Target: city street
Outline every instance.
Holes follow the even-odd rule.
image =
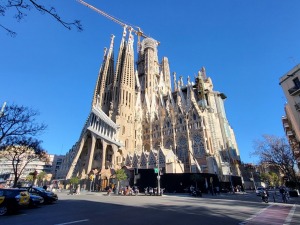
[[[295,225],[300,223],[300,207],[298,198],[294,198],[290,200],[290,204],[275,203],[271,202],[268,204],[261,202],[260,198],[253,193],[241,194],[223,194],[215,196],[204,194],[202,198],[196,198],[185,194],[157,196],[145,196],[141,194],[138,196],[108,196],[104,193],[86,192],[79,195],[70,195],[66,192],[62,193],[58,193],[59,197],[59,201],[55,204],[42,206],[36,209],[25,209],[14,215],[5,216],[0,218],[1,225],[13,225],[17,224],[28,225],[59,225],[76,224],[80,225],[97,224],[106,224],[113,225],[117,224],[128,225],[163,225],[170,224],[179,225],[192,224],[216,225],[233,224],[231,225],[276,224]]]

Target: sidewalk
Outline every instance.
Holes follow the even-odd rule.
[[[244,196],[248,198],[259,199],[260,199],[260,196],[256,196],[256,192],[237,192],[233,193],[222,193],[215,195],[211,195],[211,193],[202,193],[202,197],[193,197],[188,193],[163,193],[163,196],[175,196],[182,197],[201,198],[219,198],[217,197],[227,198],[236,197],[241,198]],[[107,196],[107,192],[98,192],[85,190],[81,190],[80,195],[96,195]],[[293,204],[300,205],[300,197],[290,197],[287,204]],[[280,195],[277,194],[275,197],[275,203],[283,203]],[[55,192],[58,194],[64,194],[69,195],[71,191],[67,190],[63,190],[60,192]],[[271,193],[269,199],[270,203],[274,202],[273,193]],[[118,195],[114,193],[111,193],[110,196],[124,196],[122,195]],[[146,195],[142,192],[137,195],[138,196],[144,196]],[[147,195],[147,197],[152,197],[148,195]]]

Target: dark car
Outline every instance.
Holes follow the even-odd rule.
[[[50,191],[46,191],[46,190],[40,187],[30,186],[32,187],[27,187],[27,191],[31,194],[29,195],[37,195],[43,197],[44,201],[44,203],[52,203],[57,201],[58,199],[58,198],[57,194],[54,193]]]
[[[2,189],[1,187],[0,192],[0,216],[7,214],[7,213],[16,211],[22,207],[22,206],[26,206],[28,205],[30,200],[30,196],[26,189],[13,189],[7,188]]]
[[[34,207],[38,207],[40,205],[44,203],[44,198],[38,195],[32,194],[30,194],[30,198],[29,207],[34,208]]]

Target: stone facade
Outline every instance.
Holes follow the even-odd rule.
[[[168,59],[164,56],[159,63],[158,56],[158,42],[151,38],[145,38],[139,44],[135,70],[134,38],[130,31],[127,38],[126,28],[124,30],[116,61],[114,63],[114,36],[112,36],[109,49],[105,49],[102,66],[101,66],[93,96],[91,111],[80,136],[79,140],[67,154],[58,172],[58,176],[64,176],[68,179],[73,176],[78,176],[85,180],[88,174],[95,173],[101,174],[102,179],[109,178],[115,169],[124,167],[131,168],[154,168],[158,166],[168,173],[208,173],[217,174],[221,180],[226,180],[226,176],[235,175],[240,176],[239,166],[240,157],[234,133],[226,117],[224,105],[225,94],[214,90],[212,80],[207,75],[204,67],[199,71],[193,82],[189,77],[185,85],[182,76],[178,78],[173,72],[173,89],[171,83],[171,76]]]

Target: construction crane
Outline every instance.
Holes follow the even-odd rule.
[[[119,20],[105,12],[89,4],[82,0],[76,0],[80,3],[93,10],[109,19],[118,24],[122,26],[122,27],[126,27],[129,31],[130,30],[135,33],[138,37],[138,48],[140,45],[140,37],[147,38],[149,37],[147,36],[146,36],[140,28],[141,27],[133,26],[129,26],[123,22]],[[132,28],[135,27],[136,29]],[[158,44],[160,43],[158,42],[157,42]]]

